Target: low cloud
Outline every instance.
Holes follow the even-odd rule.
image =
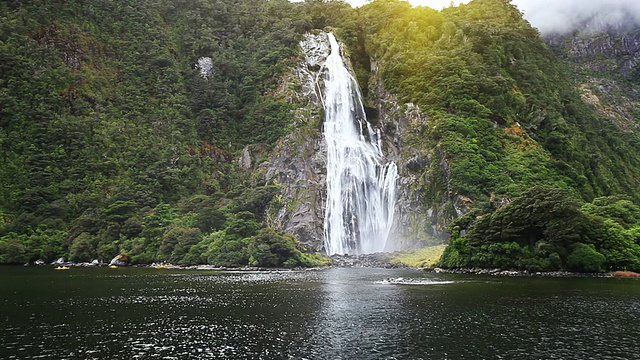
[[[525,18],[543,34],[564,33],[582,25],[587,29],[600,29],[606,25],[615,26],[630,20],[640,23],[640,1],[636,0],[523,0],[514,0],[511,2],[524,12]]]
[[[640,24],[640,0],[512,0],[512,4],[516,5],[524,14],[524,16],[533,26],[538,28],[542,34],[563,33],[576,29],[580,25],[586,30],[601,29],[605,26],[614,26],[631,21]],[[470,0],[408,0],[414,6],[418,5],[429,6],[439,10],[452,4],[457,5],[461,3],[468,3]]]
[[[619,25],[630,20],[640,24],[640,0],[512,0],[512,4],[516,5],[524,14],[524,16],[533,26],[538,28],[542,34],[563,33],[573,30],[580,26],[584,26],[587,31],[591,29],[600,29],[607,25]],[[408,0],[414,6],[428,6],[439,10],[452,4],[457,6],[461,3],[467,3],[471,0]],[[345,0],[353,6],[362,6],[372,0]],[[289,0],[293,1],[304,1],[302,0]]]

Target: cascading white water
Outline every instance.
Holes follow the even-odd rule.
[[[324,135],[327,146],[327,200],[324,223],[325,250],[329,255],[340,254],[365,254],[385,251],[393,220],[396,191],[397,168],[394,161],[384,165],[380,130],[374,130],[367,120],[357,83],[345,66],[342,59],[339,46],[333,34],[329,34],[331,52],[324,65],[324,84],[325,92],[323,100],[325,112]]]

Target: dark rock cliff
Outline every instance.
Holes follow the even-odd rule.
[[[468,209],[463,198],[447,192],[441,198],[428,200],[425,196],[425,188],[430,185],[437,173],[449,176],[449,164],[438,147],[426,149],[417,137],[420,129],[429,126],[429,118],[417,105],[410,103],[402,104],[396,97],[385,90],[379,75],[377,62],[372,60],[372,74],[369,91],[371,99],[377,108],[380,124],[385,130],[385,147],[388,153],[388,157],[397,163],[400,177],[398,183],[398,201],[396,209],[396,220],[393,233],[400,248],[408,248],[423,245],[439,243],[449,238],[446,228],[453,217],[447,210],[453,205],[457,216],[467,213]],[[433,171],[435,167],[440,171]]]
[[[295,121],[289,134],[279,140],[272,150],[266,154],[252,153],[250,148],[245,149],[241,161],[246,170],[253,170],[253,178],[256,183],[272,183],[280,185],[281,192],[278,198],[278,209],[272,209],[273,215],[268,220],[275,228],[291,233],[310,251],[321,251],[323,244],[324,201],[326,196],[326,163],[322,129],[323,115],[321,89],[318,80],[321,68],[329,52],[329,44],[325,33],[320,32],[315,34],[307,34],[302,42],[300,59],[295,67],[281,79],[278,87],[271,96],[283,99],[297,107],[293,112]],[[256,158],[256,161],[246,160]]]
[[[640,130],[640,124],[638,120],[640,113],[640,26],[635,19],[627,18],[615,24],[593,23],[583,24],[570,33],[550,35],[546,37],[547,42],[554,52],[574,66],[576,74],[574,77],[583,100],[596,110],[599,114],[609,119],[620,129],[626,132],[636,131]]]
[[[328,39],[324,31],[307,35],[301,43],[301,55],[297,66],[280,80],[280,85],[272,96],[283,99],[296,106],[293,112],[296,119],[291,132],[280,140],[268,154],[256,147],[245,147],[239,162],[244,169],[253,172],[254,183],[276,183],[282,189],[277,201],[279,208],[271,211],[272,215],[269,220],[272,226],[293,234],[311,251],[321,251],[323,244],[324,203],[326,199],[326,152],[322,132],[323,115],[321,70],[329,51]],[[397,162],[400,174],[398,181],[398,196],[391,251],[437,242],[436,238],[447,238],[445,227],[447,223],[435,207],[426,206],[421,196],[423,181],[429,181],[425,173],[432,161],[432,155],[409,145],[404,141],[411,123],[427,123],[426,116],[414,104],[401,104],[377,82],[373,90],[377,119],[369,119],[377,123],[383,133],[383,148],[388,159]],[[445,168],[446,161],[438,159]]]
[[[603,72],[620,74],[624,79],[637,79],[637,69],[640,62],[640,27],[631,24],[625,28],[615,27],[606,27],[601,30],[587,33],[578,30],[566,35],[550,35],[547,40],[551,47],[579,66],[579,68],[593,72]]]

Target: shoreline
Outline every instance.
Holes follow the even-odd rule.
[[[306,271],[318,271],[336,268],[365,269],[405,269],[436,274],[471,275],[503,277],[532,277],[555,278],[635,278],[640,279],[640,273],[628,271],[617,271],[601,273],[584,273],[564,271],[542,272],[533,272],[526,270],[507,270],[496,268],[492,269],[468,268],[447,269],[435,267],[428,267],[424,268],[407,266],[402,264],[383,263],[369,264],[356,263],[336,264],[324,267],[302,267],[286,268],[256,267],[248,266],[230,267],[210,265],[187,265],[189,266],[166,264],[131,264],[114,267],[115,269],[124,268],[154,268],[160,270],[186,270],[209,271],[256,272]],[[78,263],[66,262],[64,263],[42,264],[25,264],[21,267],[50,267],[54,269],[62,266],[70,268],[110,268],[109,263]],[[16,264],[6,264],[5,266],[17,267],[22,265]]]
[[[584,273],[564,271],[542,272],[533,272],[526,270],[506,270],[497,268],[491,269],[469,268],[448,269],[438,268],[423,268],[418,270],[430,273],[442,274],[474,275],[504,277],[528,277],[561,278],[579,277],[582,278],[611,278],[622,277],[620,276],[615,276],[614,272],[596,273]]]

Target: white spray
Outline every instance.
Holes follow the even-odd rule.
[[[366,117],[357,83],[344,65],[339,46],[333,34],[329,34],[331,52],[324,65],[324,83],[325,87],[324,102],[325,113],[324,136],[327,146],[327,200],[324,224],[325,250],[329,255],[340,254],[365,254],[385,251],[393,221],[396,196],[397,167],[394,161],[384,165],[380,130],[372,128]]]

